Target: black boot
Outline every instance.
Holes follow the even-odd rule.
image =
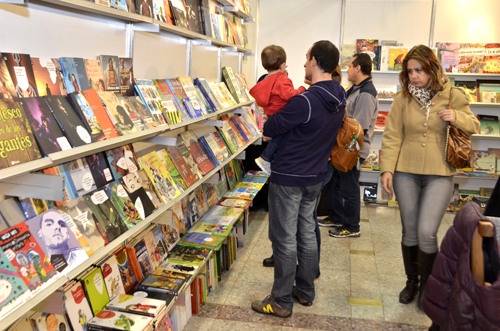
[[[274,267],[274,259],[273,254],[271,257],[267,258],[266,257],[263,261],[263,265],[266,267]]]
[[[428,254],[424,252],[419,249],[418,252],[418,272],[420,277],[419,292],[417,304],[418,308],[422,310],[422,304],[425,293],[426,286],[427,280],[431,273],[437,254],[437,253]]]
[[[416,295],[418,290],[418,281],[419,283],[417,266],[418,254],[418,246],[406,246],[401,244],[403,259],[405,270],[407,277],[406,287],[400,292],[399,299],[400,303],[407,304],[411,303]]]

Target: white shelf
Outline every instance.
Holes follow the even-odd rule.
[[[248,13],[244,11],[240,8],[234,5],[230,6],[232,5],[226,6],[228,5],[224,6],[224,11],[227,11],[232,13],[244,19],[252,19],[252,16]]]
[[[236,153],[232,155],[222,164],[215,168],[176,198],[156,210],[148,217],[105,246],[96,251],[91,257],[67,274],[54,281],[49,285],[27,299],[25,303],[16,307],[10,311],[4,313],[0,320],[0,331],[4,330],[7,328],[26,312],[33,308],[43,300],[49,296],[68,281],[76,277],[88,269],[94,264],[115,251],[121,247],[129,238],[133,238],[153,223],[153,221],[159,218],[176,203],[186,196],[203,183],[237,156],[243,152],[246,148],[262,137],[260,136],[254,138],[250,141]]]

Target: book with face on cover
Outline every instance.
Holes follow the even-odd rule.
[[[105,86],[106,91],[121,92],[120,81],[120,76],[119,61],[118,56],[104,55],[100,55],[99,59],[101,63],[101,68],[104,80]]]
[[[144,219],[150,215],[154,212],[156,208],[148,194],[144,189],[140,182],[139,177],[136,173],[132,173],[128,175],[119,179],[120,183],[125,189],[130,199],[134,204],[140,216]]]
[[[148,129],[144,122],[137,111],[136,110],[124,97],[120,96],[117,97],[117,98],[126,111],[135,127],[138,131],[143,131],[147,129]]]
[[[37,312],[31,316],[31,321],[33,325],[37,331],[42,331],[63,330],[69,330],[69,326],[64,315],[44,312]]]

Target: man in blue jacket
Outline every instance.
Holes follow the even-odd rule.
[[[265,123],[263,135],[269,137],[282,136],[272,166],[269,191],[269,237],[272,242],[275,263],[273,288],[270,296],[261,301],[254,301],[251,308],[260,313],[272,314],[281,317],[291,316],[295,296],[302,305],[311,306],[315,296],[314,280],[318,273],[318,255],[315,231],[314,209],[321,190],[323,176],[326,171],[328,159],[332,150],[345,113],[346,93],[337,80],[332,80],[332,73],[338,64],[339,58],[339,51],[331,42],[324,40],[316,42],[308,51],[305,65],[305,78],[311,81],[311,85],[307,91],[292,98],[282,110],[274,115]]]

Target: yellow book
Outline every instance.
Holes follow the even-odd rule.
[[[153,151],[137,159],[141,167],[141,168],[145,170],[150,180],[153,184],[156,190],[161,197],[164,202],[167,203],[181,194],[178,189],[175,183],[167,170],[166,166],[161,160],[156,151]]]

